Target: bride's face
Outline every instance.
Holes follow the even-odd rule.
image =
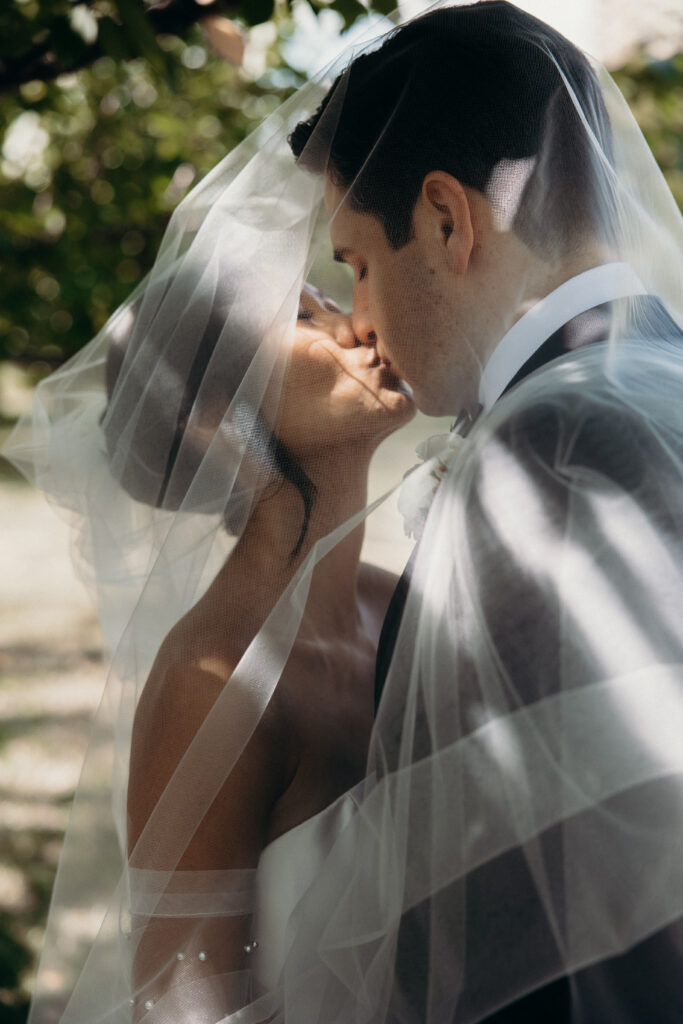
[[[349,317],[307,284],[301,294],[298,320],[288,360],[276,430],[278,438],[295,454],[303,454],[308,450],[365,445],[372,450],[384,437],[415,416],[415,406],[409,393],[373,348],[362,346],[355,337]]]

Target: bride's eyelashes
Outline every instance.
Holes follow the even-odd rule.
[[[297,321],[308,321],[312,320],[313,316],[313,310],[299,309],[297,316]]]

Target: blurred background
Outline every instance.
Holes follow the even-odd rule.
[[[30,401],[34,384],[88,342],[151,265],[171,210],[195,183],[312,73],[335,55],[369,18],[382,19],[395,5],[394,0],[373,0],[372,12],[357,0],[161,0],[2,0],[0,24],[0,443]],[[71,570],[66,526],[0,458],[0,1021],[9,1024],[24,1022],[54,874],[91,719],[105,681],[97,627],[84,592]],[[529,0],[518,4],[550,22],[607,65],[627,99],[680,206],[683,202],[683,0],[572,0]],[[410,0],[404,10],[414,14],[427,6]]]

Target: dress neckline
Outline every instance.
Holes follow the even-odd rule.
[[[317,823],[325,816],[330,815],[335,811],[339,810],[340,806],[350,801],[357,807],[360,801],[359,792],[365,781],[364,779],[350,790],[343,793],[324,808],[285,831],[265,845],[260,855],[259,862],[265,854],[286,839],[290,840],[296,835],[303,831],[314,828]]]

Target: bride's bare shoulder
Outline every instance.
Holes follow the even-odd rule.
[[[176,736],[177,745],[182,747],[186,735],[192,736],[226,688],[252,636],[244,636],[237,616],[225,615],[217,618],[196,607],[180,620],[167,635],[158,652],[138,703],[135,719],[135,733],[140,736],[156,728],[161,720]],[[242,707],[250,698],[249,691],[240,690],[239,697]]]
[[[220,792],[184,856],[183,865],[201,863],[203,867],[254,866],[265,839],[260,829],[288,779],[288,766],[281,717],[268,707],[263,714],[257,702],[250,711],[249,701],[259,702],[256,688],[238,689],[231,693],[230,680],[240,657],[232,644],[217,635],[201,633],[201,621],[182,622],[169,633],[160,649],[139,700],[135,714],[131,747],[128,795],[129,839],[133,847],[188,748],[200,734],[205,721],[217,709],[219,716],[230,722],[237,714],[241,721],[255,723],[233,768],[227,768]],[[232,836],[230,843],[207,842],[207,836],[214,832]],[[215,752],[219,762],[223,755],[230,766],[231,748],[226,738],[225,747]],[[209,849],[218,849],[220,864],[206,861]],[[255,808],[253,820],[243,810],[248,806]],[[224,710],[218,709],[217,701],[224,703]]]

